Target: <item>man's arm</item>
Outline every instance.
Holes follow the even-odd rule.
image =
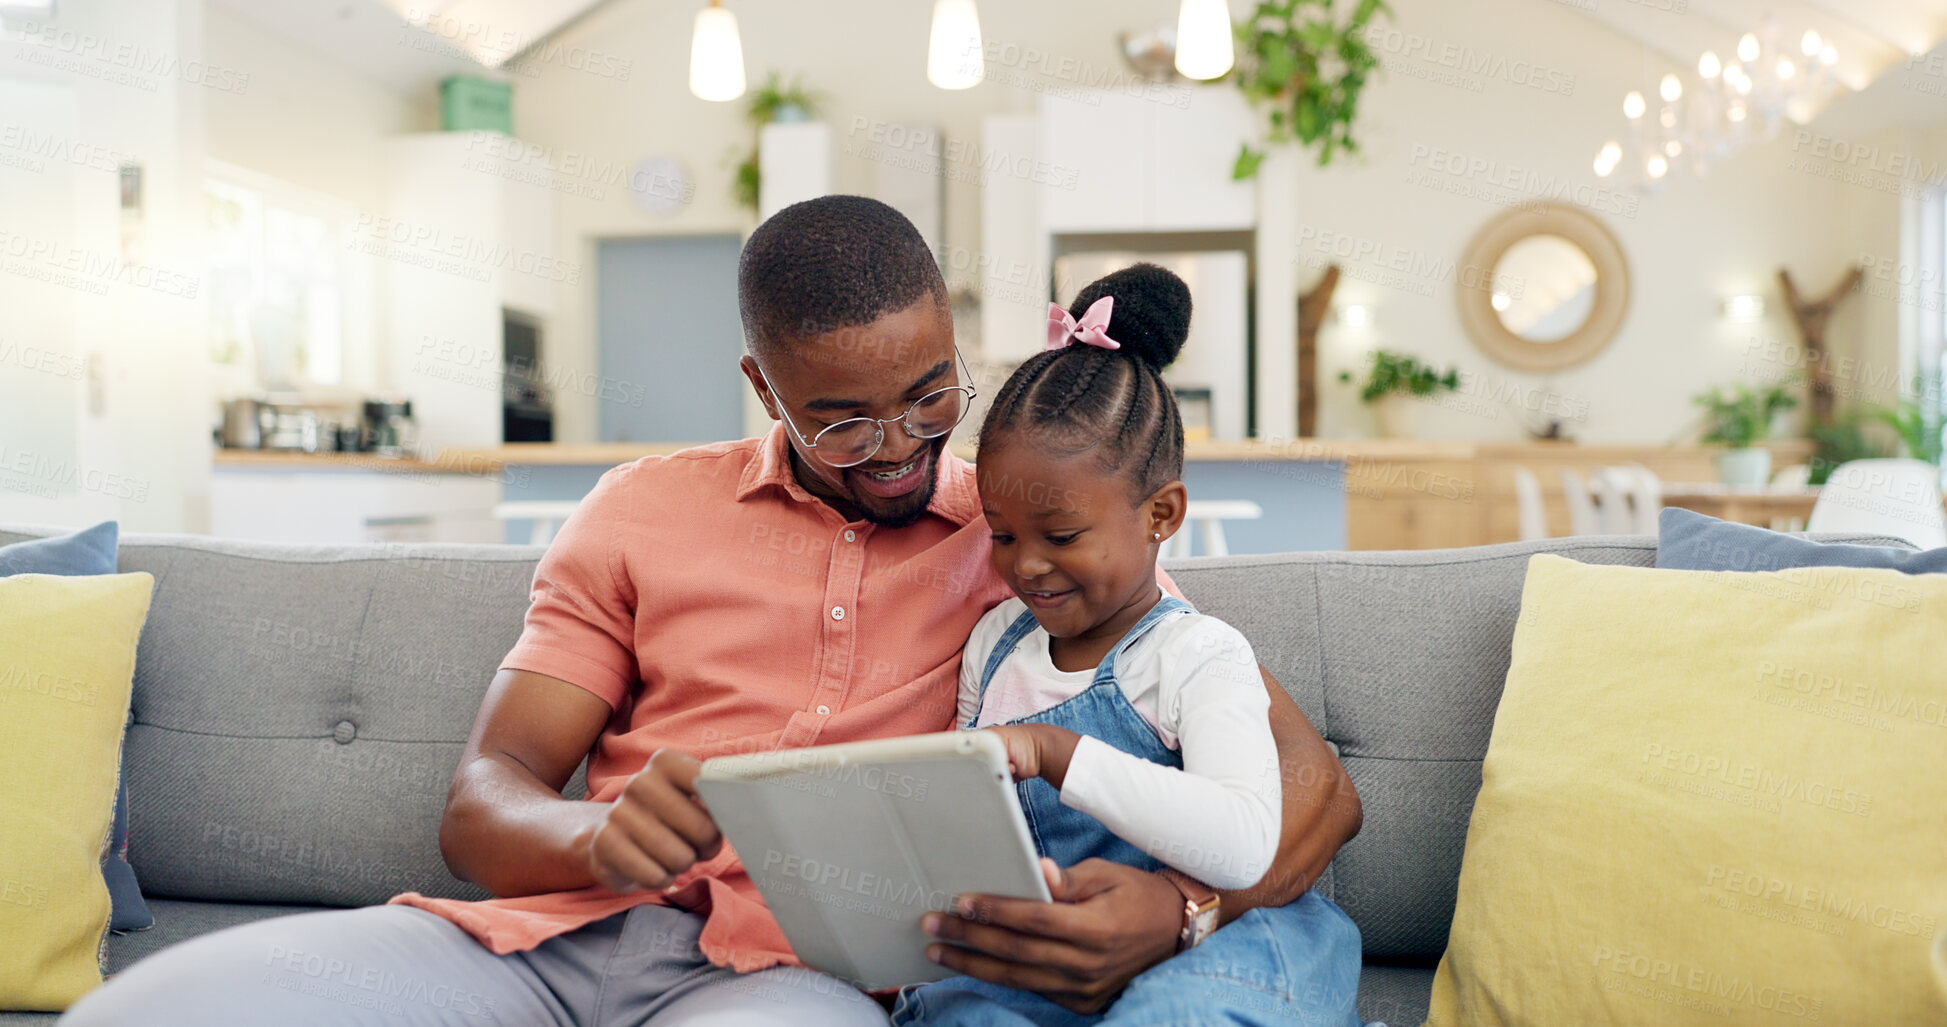
[[[1340,848],[1357,834],[1362,825],[1362,806],[1355,789],[1341,763],[1283,687],[1260,665],[1260,672],[1271,698],[1269,714],[1281,768],[1282,821],[1278,851],[1271,868],[1255,886],[1237,891],[1221,891],[1220,920],[1225,923],[1255,907],[1285,905],[1303,895],[1325,871]]]
[[[611,714],[603,699],[571,683],[536,673],[505,669],[491,683],[451,784],[439,833],[441,853],[452,873],[501,897],[583,889],[599,884],[621,891],[664,885],[694,862],[714,855],[722,842],[712,820],[693,800],[697,760],[672,750],[658,751],[612,804],[565,800],[560,791],[595,743]]]
[[[1092,858],[1062,872],[1050,882],[1056,903],[974,896],[956,905],[957,916],[929,914],[922,923],[929,934],[957,944],[930,946],[929,955],[953,970],[1002,985],[1035,991],[1069,1009],[1087,1013],[1105,1008],[1135,976],[1172,955],[1182,922],[1182,898],[1176,887],[1158,875]],[[1253,907],[1288,903],[1310,888],[1342,845],[1358,832],[1362,816],[1356,792],[1338,761],[1310,723],[1268,671],[1259,668],[1270,695],[1270,720],[1282,768],[1282,821],[1278,854],[1265,878],[1252,888],[1222,893],[1221,917],[1226,922]]]

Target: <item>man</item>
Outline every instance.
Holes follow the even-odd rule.
[[[520,1024],[885,1024],[881,1005],[841,982],[802,968],[693,790],[700,758],[951,728],[960,650],[974,622],[1008,593],[993,571],[971,467],[946,451],[947,432],[964,416],[971,379],[955,348],[943,281],[927,245],[904,217],[877,201],[835,195],[789,207],[754,232],[739,263],[739,296],[749,354],[741,365],[776,424],[766,438],[705,446],[612,469],[568,522],[538,567],[524,633],[489,688],[450,789],[439,841],[450,869],[499,897],[468,903],[405,893],[384,906],[265,920],[198,938],[140,962],[71,1009],[63,1024],[515,1023]],[[1066,869],[1051,903],[979,898],[925,923],[951,970],[1040,993],[1078,1014],[1105,1009],[1131,980],[1175,953],[1201,886],[1093,859]],[[1221,918],[1301,896],[1359,825],[1357,798],[1336,760],[1282,689],[1266,678],[1286,782],[1280,859],[1254,890],[1220,895]],[[1357,933],[1346,920],[1313,938],[1337,976],[1329,1004],[1348,1010],[1357,967]],[[566,801],[560,790],[586,756],[590,801]]]

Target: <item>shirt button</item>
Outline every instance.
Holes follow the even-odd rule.
[[[841,606],[834,606],[831,610],[831,617],[836,621],[842,621],[845,616],[845,609]]]
[[[816,708],[816,712],[821,715],[827,715],[831,712],[829,706],[821,704]]]
[[[846,542],[852,542],[856,541],[856,534],[854,530],[846,529],[843,536]]]

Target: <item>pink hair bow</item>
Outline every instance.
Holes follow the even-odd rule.
[[[1088,307],[1079,322],[1058,304],[1050,303],[1048,326],[1048,341],[1045,349],[1058,349],[1070,344],[1071,339],[1110,350],[1120,349],[1120,344],[1106,335],[1105,331],[1110,322],[1113,305],[1113,296],[1103,296]]]

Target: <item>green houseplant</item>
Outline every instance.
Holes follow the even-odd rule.
[[[764,125],[780,121],[804,121],[815,117],[823,101],[823,94],[806,89],[796,77],[787,83],[778,71],[772,69],[761,86],[751,92],[746,107],[746,119],[752,130],[752,142],[748,155],[735,167],[733,189],[737,203],[754,214],[759,212],[761,178],[759,139]]]
[[[1326,166],[1339,151],[1358,152],[1352,129],[1360,96],[1369,74],[1380,63],[1367,42],[1365,30],[1375,15],[1392,13],[1382,0],[1356,0],[1343,24],[1337,19],[1333,0],[1260,0],[1251,16],[1235,29],[1240,44],[1233,81],[1253,104],[1268,107],[1268,143],[1297,142],[1318,148],[1318,164]],[[1234,180],[1254,177],[1267,153],[1244,143],[1233,166]]]
[[[1919,398],[1907,398],[1894,405],[1870,408],[1870,416],[1893,431],[1905,455],[1937,466],[1941,465],[1943,453],[1943,411],[1934,397],[1925,397],[1926,402]]]
[[[1372,409],[1380,435],[1389,438],[1411,437],[1416,408],[1410,404],[1442,392],[1453,391],[1459,387],[1458,370],[1450,367],[1442,373],[1411,355],[1380,349],[1371,354],[1370,367],[1360,389],[1360,399]],[[1353,382],[1351,371],[1341,371],[1338,377],[1341,382]]]
[[[1770,438],[1774,421],[1779,414],[1797,405],[1797,400],[1783,384],[1759,391],[1742,382],[1725,389],[1712,389],[1693,397],[1693,403],[1704,410],[1705,429],[1702,442],[1723,444],[1728,448],[1717,457],[1720,477],[1728,485],[1763,485],[1770,477],[1770,452],[1757,444]]]

